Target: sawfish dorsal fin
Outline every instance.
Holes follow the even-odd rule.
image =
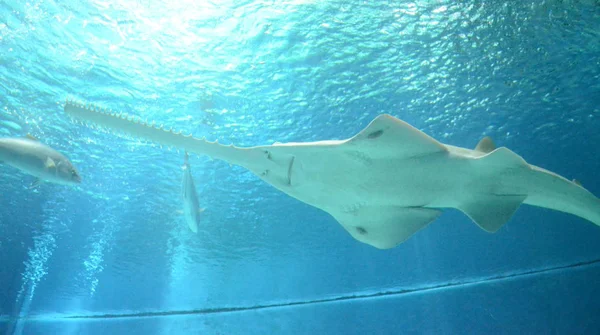
[[[486,136],[480,140],[475,148],[476,151],[479,151],[485,153],[489,153],[495,150],[496,146],[492,139],[488,136]]]

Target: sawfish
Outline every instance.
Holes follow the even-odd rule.
[[[446,208],[459,209],[486,232],[496,232],[508,221],[522,204],[537,206],[570,213],[600,226],[600,200],[578,183],[547,170],[528,163],[520,156],[506,147],[498,147],[487,137],[481,140],[473,150],[442,143],[400,119],[387,114],[378,115],[360,132],[348,139],[307,142],[275,143],[271,145],[244,147],[225,145],[173,131],[129,116],[67,100],[63,110],[73,118],[167,146],[175,147],[200,155],[207,155],[245,168],[272,186],[298,200],[327,212],[356,240],[380,249],[392,249],[438,218]]]
[[[191,168],[189,162],[189,158],[186,150],[184,157],[182,185],[182,190],[183,212],[184,218],[188,226],[192,232],[197,234],[200,220],[200,214],[205,210],[199,206],[199,201],[195,186],[195,184],[191,174]]]

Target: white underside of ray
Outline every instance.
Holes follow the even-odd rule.
[[[494,148],[491,142],[483,141],[473,150],[443,144],[408,124],[389,115],[380,115],[358,134],[348,140],[277,144],[243,148],[223,145],[165,130],[125,117],[67,101],[64,112],[75,118],[161,144],[180,148],[201,155],[208,155],[246,168],[276,188],[299,200],[328,212],[357,240],[382,249],[394,247],[437,218],[443,208],[457,208],[466,214],[485,231],[494,232],[507,222],[522,203],[553,209],[573,214],[600,225],[600,200],[579,185],[553,173],[529,164],[518,155],[506,148]]]

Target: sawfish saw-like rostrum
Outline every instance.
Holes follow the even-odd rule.
[[[380,249],[393,248],[440,216],[443,208],[456,208],[463,212],[485,231],[495,232],[510,219],[522,203],[574,214],[600,226],[600,200],[580,185],[545,169],[529,164],[521,157],[505,147],[497,148],[489,138],[482,139],[474,150],[443,144],[403,121],[387,114],[379,115],[363,130],[349,139],[311,142],[283,143],[245,148],[221,144],[163,129],[130,117],[67,100],[64,111],[73,118],[167,146],[173,146],[198,155],[205,155],[244,167],[279,190],[299,200],[329,213],[357,240]]]

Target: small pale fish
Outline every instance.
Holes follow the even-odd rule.
[[[0,162],[14,167],[37,178],[32,187],[38,186],[41,181],[45,181],[67,185],[73,185],[81,183],[81,177],[78,171],[67,157],[54,149],[40,142],[33,137],[28,135],[27,137],[19,138],[0,138]]]
[[[204,208],[200,208],[199,201],[194,182],[191,173],[187,150],[185,153],[185,157],[183,167],[182,190],[183,210],[184,218],[192,232],[197,233],[200,221],[200,215],[204,210]]]

